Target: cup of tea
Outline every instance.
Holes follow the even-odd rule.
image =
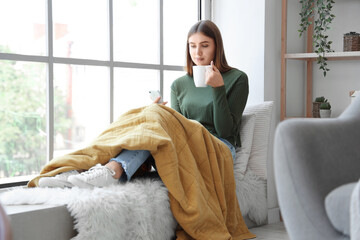
[[[193,66],[193,75],[194,83],[196,87],[207,87],[207,84],[205,83],[206,79],[206,71],[209,69],[211,69],[211,65],[206,65],[204,66]]]

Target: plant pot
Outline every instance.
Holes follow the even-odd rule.
[[[319,109],[321,102],[313,102],[313,109],[312,113],[314,118],[320,118]]]
[[[323,118],[330,118],[331,114],[331,110],[325,109],[320,109],[320,117]]]

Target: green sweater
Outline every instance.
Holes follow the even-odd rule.
[[[243,72],[237,69],[232,69],[222,74],[224,82],[224,86],[214,88],[210,86],[199,88],[195,87],[193,78],[188,75],[183,76],[175,80],[171,87],[171,107],[189,119],[197,120],[199,122],[211,133],[217,137],[223,138],[227,140],[235,146],[241,146],[240,137],[240,130],[241,118],[247,101],[249,89],[247,75]]]

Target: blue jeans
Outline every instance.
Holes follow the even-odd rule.
[[[120,179],[121,182],[124,182],[129,181],[134,174],[139,168],[148,158],[150,156],[150,152],[147,150],[128,150],[124,149],[123,151],[114,158],[110,159],[110,161],[115,161],[121,164],[124,171]],[[236,154],[235,147],[229,142],[223,138],[219,138],[221,141],[225,143],[230,150],[232,155],[234,161]]]
[[[234,146],[228,141],[226,139],[220,138],[219,138],[221,141],[225,143],[230,150],[233,158],[234,161],[236,157],[236,150]]]

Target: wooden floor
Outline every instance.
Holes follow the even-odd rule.
[[[256,240],[290,240],[290,239],[287,233],[284,225],[283,222],[278,222],[280,223],[276,223],[263,226],[255,228],[250,229],[251,232],[257,235]]]

